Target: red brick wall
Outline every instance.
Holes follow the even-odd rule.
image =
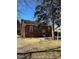
[[[50,26],[42,26],[38,27],[34,25],[30,24],[26,24],[22,23],[21,26],[21,34],[23,38],[28,37],[43,37],[43,33],[42,30],[45,30],[45,33],[46,37],[51,37],[52,35],[52,28]],[[29,27],[32,26],[33,27],[33,31],[31,32],[29,32]],[[50,29],[47,28],[49,27]]]

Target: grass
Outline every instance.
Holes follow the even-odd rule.
[[[50,49],[56,48],[61,46],[61,41],[60,40],[56,41],[58,40],[44,40],[44,38],[29,38],[21,39],[23,38],[18,38],[17,41],[17,51],[18,53],[22,53],[34,51],[38,51]]]

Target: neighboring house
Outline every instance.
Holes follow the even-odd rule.
[[[55,39],[61,39],[61,26],[56,28],[54,33],[55,35]]]
[[[22,20],[21,23],[21,35],[23,38],[28,37],[52,37],[52,30],[51,26],[42,25],[38,27],[39,26],[36,26],[34,21]]]

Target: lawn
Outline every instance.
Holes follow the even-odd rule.
[[[29,52],[40,51],[52,49],[56,48],[61,46],[61,41],[59,40],[46,40],[43,38],[28,38],[22,39],[24,38],[18,38],[17,41],[17,53],[25,53]]]

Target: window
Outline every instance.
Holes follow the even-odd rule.
[[[29,32],[33,32],[33,26],[30,26],[29,28]]]
[[[48,30],[50,30],[50,27],[48,27]]]
[[[45,30],[43,28],[42,33],[45,33]]]

